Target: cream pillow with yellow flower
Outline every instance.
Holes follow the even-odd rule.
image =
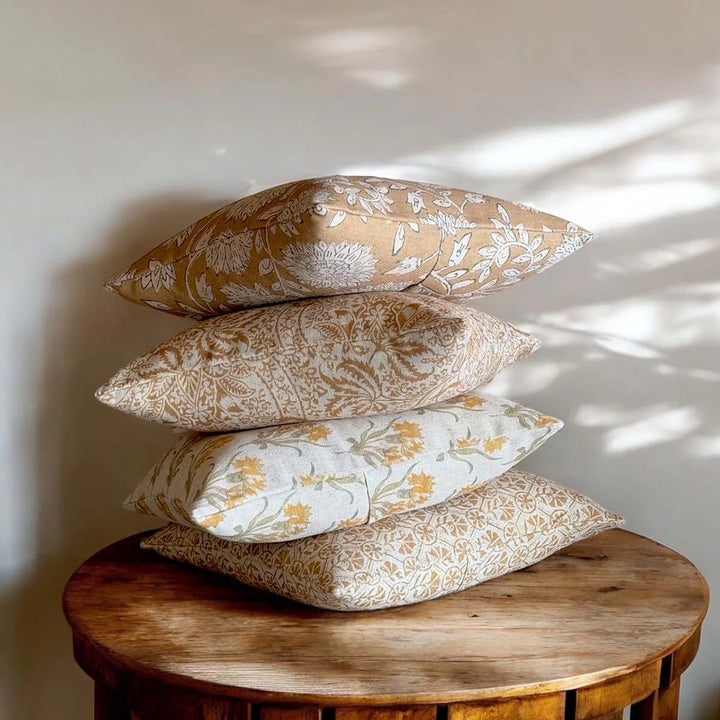
[[[509,401],[475,392],[418,410],[360,418],[350,418],[321,423],[305,423],[217,435],[192,435],[177,441],[126,501],[127,508],[185,525],[194,526],[221,537],[242,542],[276,542],[324,533],[344,527],[373,523],[385,517],[442,502],[470,490],[499,475],[529,454],[563,426],[561,421]]]
[[[242,544],[217,538],[196,529],[172,524],[143,541],[142,546],[166,557],[230,576],[248,585],[310,605],[335,610],[371,610],[420,602],[461,590],[530,565],[575,542],[622,524],[623,520],[580,493],[540,477],[513,469],[469,492],[439,505],[389,517],[367,527],[356,527],[284,543]]]

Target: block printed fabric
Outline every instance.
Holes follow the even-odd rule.
[[[505,474],[444,503],[384,518],[376,523],[282,543],[245,544],[224,540],[194,528],[171,524],[143,541],[142,546],[169,558],[233,577],[242,583],[314,606],[335,610],[368,610],[407,605],[463,590],[479,583],[528,566],[577,541],[622,524],[623,520],[578,492],[532,474],[510,469]]]
[[[246,308],[313,297],[371,291],[412,289],[437,296],[468,297],[488,294],[543,271],[572,254],[592,238],[592,234],[572,223],[528,206],[476,193],[427,183],[368,177],[334,176],[293,182],[265,190],[226,206],[202,218],[147,253],[107,283],[107,288],[134,302],[179,315],[207,317]]]
[[[395,414],[278,426],[229,434],[193,435],[177,440],[125,502],[128,509],[201,529],[227,539],[246,542],[283,541],[332,531],[340,528],[373,523],[390,515],[436,504],[469,491],[510,468],[531,453],[562,427],[561,421],[509,401],[475,392],[421,409]]]
[[[539,344],[535,338],[488,314],[437,298],[405,293],[384,292],[322,298],[243,311],[204,321],[185,330],[127,365],[95,393],[102,402],[136,416],[190,430],[222,432],[289,423],[389,413],[425,406],[459,395],[489,381],[505,366],[530,354]]]

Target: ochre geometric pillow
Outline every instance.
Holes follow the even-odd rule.
[[[375,178],[336,176],[298,181],[265,190],[212,212],[146,254],[105,285],[127,299],[175,314],[206,317],[245,308],[305,298],[377,290],[400,290],[411,288],[440,296],[468,297],[487,294],[546,269],[584,245],[593,235],[569,222],[518,204],[475,193],[426,183]]]
[[[404,293],[368,293],[295,302],[239,312],[205,321],[185,330],[127,365],[96,393],[100,401],[136,416],[192,430],[219,432],[297,422],[379,414],[426,406],[458,395],[490,381],[503,367],[530,354],[539,344],[535,338],[490,315],[437,298]]]
[[[194,435],[178,440],[126,500],[126,508],[185,525],[198,527],[219,537],[246,542],[284,541],[377,521],[389,515],[439,503],[470,490],[507,470],[539,447],[563,425],[558,420],[506,400],[473,392],[423,409],[396,414],[279,426],[230,434]]]
[[[310,605],[335,610],[370,610],[415,603],[445,595],[530,565],[575,542],[624,522],[580,493],[532,474],[511,470],[475,490],[438,505],[384,518],[376,523],[283,543],[246,544],[227,541],[193,528],[172,524],[143,541],[142,546],[169,558],[227,575],[249,585]]]

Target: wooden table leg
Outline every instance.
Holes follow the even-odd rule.
[[[658,696],[658,692],[656,691],[646,698],[636,703],[631,706],[630,720],[657,720]]]
[[[680,679],[678,678],[667,687],[659,691],[658,698],[657,720],[677,720],[679,709],[680,687]]]
[[[131,713],[124,699],[121,695],[102,683],[96,681],[95,685],[94,700],[94,720],[131,720]]]

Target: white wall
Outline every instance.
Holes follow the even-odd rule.
[[[91,717],[91,684],[74,665],[59,598],[66,577],[92,550],[149,524],[119,509],[124,496],[170,440],[169,432],[105,408],[93,400],[91,392],[121,364],[184,326],[185,322],[126,303],[101,291],[101,282],[149,247],[222,202],[295,177],[358,170],[439,181],[533,203],[596,229],[602,237],[563,265],[480,305],[540,334],[546,347],[497,381],[496,390],[566,419],[567,428],[526,464],[529,468],[579,487],[628,517],[630,527],[677,548],[697,562],[718,589],[718,509],[720,289],[720,5],[714,0],[488,3],[471,0],[341,3],[281,0],[259,2],[167,0],[8,0],[0,12],[0,286],[2,290],[0,373],[2,660],[0,675],[7,680],[0,718],[77,720]],[[684,682],[684,720],[720,718],[720,615],[711,611],[700,655]]]

